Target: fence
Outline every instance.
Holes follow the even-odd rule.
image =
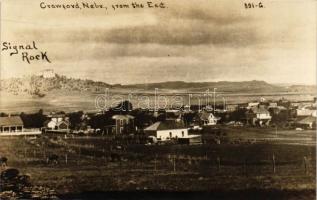
[[[17,148],[16,154],[19,160],[24,161],[25,165],[37,165],[54,167],[91,166],[103,167],[112,170],[141,171],[145,173],[159,174],[170,173],[178,174],[187,173],[195,173],[209,175],[239,175],[243,176],[262,175],[296,175],[300,174],[307,175],[315,174],[315,154],[304,153],[291,157],[293,159],[283,158],[279,152],[264,153],[267,156],[255,157],[246,156],[243,152],[239,157],[235,157],[221,153],[200,152],[200,156],[187,153],[173,152],[154,153],[136,151],[132,152],[123,149],[119,150],[115,150],[108,147],[101,148],[97,145],[89,144],[82,145],[78,144],[71,145],[65,140],[55,140],[49,139],[43,143],[36,140],[24,140],[24,144]],[[53,154],[58,155],[58,164],[51,163],[47,163],[47,158]]]

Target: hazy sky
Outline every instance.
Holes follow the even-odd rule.
[[[9,56],[8,51],[2,51],[1,68],[1,77],[5,78],[9,77],[35,73],[48,68],[54,69],[58,73],[73,77],[85,78],[107,82],[125,84],[170,81],[221,81],[262,80],[272,83],[293,83],[316,84],[316,0],[267,0],[261,1],[266,8],[245,9],[244,1],[234,0],[165,0],[166,9],[121,9],[114,11],[110,6],[116,3],[128,3],[132,1],[125,1],[95,0],[109,7],[108,9],[40,9],[40,1],[34,0],[2,0],[1,11],[1,42],[7,41],[16,44],[27,44],[35,41],[39,50],[46,51],[51,62],[37,61],[30,64],[23,62],[20,55]],[[48,4],[94,2],[89,0],[84,1],[64,0],[41,0]],[[147,1],[135,1],[143,4]]]

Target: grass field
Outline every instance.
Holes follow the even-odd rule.
[[[41,98],[22,95],[14,95],[3,92],[0,92],[0,112],[15,113],[19,113],[23,112],[28,113],[36,112],[40,109],[44,109],[45,112],[58,111],[72,112],[81,110],[89,112],[92,111],[100,111],[96,108],[95,97],[105,94],[99,94],[82,91],[84,92],[72,91],[73,92],[54,91]],[[257,93],[226,93],[216,99],[216,103],[222,105],[223,101],[222,97],[226,97],[226,104],[233,104],[257,101],[262,97],[268,100],[278,100],[282,98],[285,98],[291,101],[312,101],[316,94],[309,94],[287,93],[283,94],[277,93],[267,93],[263,94]],[[146,92],[144,93],[139,91],[121,90],[111,90],[110,100],[112,96],[117,96],[113,101],[109,100],[108,106],[118,104],[118,98],[118,94],[124,100],[130,98],[129,100],[135,109],[141,106],[147,105],[148,102],[145,102],[139,99],[145,96],[149,99],[150,108],[154,108],[154,91]],[[161,107],[165,108],[165,102],[167,102],[167,108],[173,105],[179,105],[180,97],[183,99],[183,105],[189,104],[189,98],[188,93],[177,91],[160,91],[158,95],[162,95],[164,97],[163,101],[158,103]],[[193,94],[190,100],[192,106],[200,104],[203,106],[206,104],[206,98],[201,94]],[[176,95],[179,99],[175,102]],[[132,93],[132,96],[127,96]],[[101,104],[102,107],[105,104]]]
[[[80,194],[84,192],[95,191],[107,192],[112,191],[218,191],[226,192],[239,191],[249,191],[284,192],[300,197],[299,193],[305,194],[307,198],[315,196],[316,172],[316,145],[306,142],[315,139],[315,132],[280,132],[277,137],[274,131],[268,130],[229,128],[226,132],[230,139],[240,138],[244,139],[257,138],[259,142],[252,144],[207,144],[190,146],[186,145],[128,145],[125,151],[119,151],[121,161],[111,160],[109,139],[98,137],[78,137],[66,139],[62,136],[42,136],[38,138],[12,137],[1,137],[0,154],[9,158],[8,167],[18,168],[22,173],[31,175],[32,184],[45,186],[55,189],[60,195],[75,194]],[[53,153],[59,155],[59,162],[56,166],[45,162],[47,156]],[[261,143],[261,138],[273,138]],[[273,169],[273,154],[275,161],[275,173]],[[293,141],[299,139],[294,143],[289,143],[289,140]]]

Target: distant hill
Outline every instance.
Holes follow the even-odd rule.
[[[83,91],[98,92],[107,87],[111,87],[111,85],[103,82],[98,82],[90,80],[86,80],[70,78],[56,74],[55,77],[47,78],[42,77],[44,76],[36,76],[36,75],[20,78],[13,78],[1,80],[1,91],[9,92],[16,95],[25,94],[41,97],[52,91],[60,90],[67,91]]]
[[[317,93],[317,89],[316,85],[292,85],[285,88],[288,88],[286,89],[293,92],[297,92],[312,93]]]
[[[269,84],[263,81],[259,81],[253,80],[254,81],[232,82],[227,81],[211,82],[185,82],[181,81],[169,82],[142,84],[126,85],[122,87],[129,88],[140,88],[154,90],[155,88],[164,89],[184,90],[193,91],[204,91],[210,89],[216,88],[220,91],[227,92],[260,92],[258,93],[265,92],[270,92],[287,91],[284,87],[277,86]]]
[[[1,91],[7,92],[16,95],[28,95],[42,97],[51,92],[62,91],[84,91],[94,93],[98,93],[102,92],[107,88],[114,88],[118,90],[122,89],[122,91],[131,89],[140,90],[149,90],[153,91],[157,88],[165,90],[199,92],[209,89],[217,88],[217,91],[226,92],[239,92],[262,93],[285,92],[295,92],[316,93],[316,86],[297,85],[287,86],[276,85],[270,84],[264,81],[260,81],[252,80],[254,81],[232,82],[227,81],[211,82],[187,82],[179,81],[155,83],[123,85],[117,84],[113,85],[98,81],[88,80],[69,78],[65,76],[56,74],[55,77],[45,78],[39,75],[35,75],[21,78],[13,78],[1,80]]]

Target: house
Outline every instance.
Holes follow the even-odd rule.
[[[275,114],[276,115],[282,112],[284,112],[288,110],[283,106],[279,106],[275,105],[277,106],[269,106],[268,109],[271,113],[271,114]]]
[[[247,109],[250,109],[254,107],[258,107],[260,103],[258,102],[249,102],[247,106]]]
[[[291,107],[291,102],[290,101],[283,98],[281,99],[277,102],[277,106],[282,106],[288,109]]]
[[[64,116],[66,115],[60,114],[56,114],[48,116],[49,118],[49,120],[45,121],[44,124],[45,127],[50,130],[68,130],[69,128],[69,122],[67,117]]]
[[[193,111],[191,110],[191,106],[189,105],[185,105],[183,109],[183,112],[186,113]]]
[[[232,112],[238,109],[238,105],[236,104],[227,104],[226,107],[227,111]]]
[[[9,116],[7,117],[0,117],[0,133],[20,132],[23,132],[23,127],[24,125],[22,120],[20,116]]]
[[[304,106],[296,110],[297,116],[312,116],[316,117],[317,111],[316,112],[316,107],[310,106]]]
[[[53,78],[57,75],[55,74],[53,69],[47,69],[43,70],[38,74],[44,78]]]
[[[182,119],[182,112],[179,110],[166,110],[165,114],[166,116],[166,120],[175,120],[180,122]]]
[[[111,117],[113,118],[111,119],[115,120],[115,133],[118,134],[128,133],[133,130],[134,126],[134,117],[130,115],[115,115]]]
[[[305,117],[304,119],[299,120],[296,124],[298,127],[310,129],[316,129],[316,117],[312,116],[307,116],[309,117]]]
[[[216,125],[218,120],[221,119],[216,117],[213,115],[214,114],[206,111],[203,111],[198,114],[199,118],[200,121],[203,126],[209,126]]]
[[[277,102],[269,102],[269,103],[268,107],[271,108],[275,108],[279,105],[278,104]]]
[[[246,114],[247,124],[258,125],[262,126],[265,125],[269,125],[269,124],[271,120],[271,116],[269,111],[263,106],[258,106],[260,107],[253,107],[246,112]]]
[[[162,141],[169,140],[173,138],[183,138],[188,137],[188,130],[184,125],[182,122],[177,122],[174,120],[169,120],[162,122],[160,121],[155,123],[148,127],[144,129],[145,134],[156,137],[157,139]]]

